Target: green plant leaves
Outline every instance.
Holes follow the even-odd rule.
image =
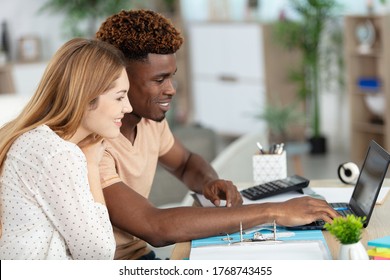
[[[297,109],[297,104],[289,104],[284,106],[278,103],[274,102],[268,102],[261,113],[254,116],[261,119],[267,122],[269,128],[272,133],[276,134],[285,135],[288,125],[294,123],[302,123],[306,120],[304,114]]]
[[[320,61],[323,54],[321,51],[321,40],[324,34],[331,32],[326,27],[327,22],[335,19],[336,12],[340,7],[335,0],[290,0],[289,4],[298,17],[298,20],[281,20],[276,24],[275,33],[275,38],[288,49],[299,49],[302,54],[302,63],[291,73],[291,80],[297,83],[299,87],[297,95],[301,100],[308,100],[310,106],[308,113],[313,117],[311,122],[312,132],[314,137],[319,137],[321,133],[320,120],[320,116],[319,95],[322,88],[320,77],[321,71],[328,69],[325,67],[321,68]]]
[[[96,28],[95,24],[99,19],[103,19],[110,15],[118,12],[122,9],[126,10],[132,8],[136,3],[140,3],[142,0],[109,0],[111,1],[103,0],[47,0],[37,12],[49,12],[66,15],[63,26],[66,33],[72,36],[83,37],[93,37]]]
[[[345,217],[338,217],[334,219],[332,224],[326,223],[324,227],[327,230],[340,241],[341,244],[353,244],[359,242],[361,238],[362,228],[363,230],[363,224],[367,217],[357,217],[353,215],[348,215]]]

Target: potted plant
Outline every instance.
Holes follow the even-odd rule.
[[[103,0],[47,0],[39,10],[41,12],[65,13],[66,17],[63,24],[65,32],[65,34],[75,37],[93,37],[97,29],[99,21],[110,15],[118,12],[122,9],[130,9],[137,4],[141,3],[141,0],[113,0],[109,1]]]
[[[305,119],[303,113],[297,109],[298,104],[295,103],[291,104],[283,105],[279,102],[267,102],[261,113],[255,115],[255,117],[263,120],[267,123],[269,132],[269,143],[287,143],[289,139],[288,130],[291,124],[298,125],[303,123]]]
[[[341,243],[339,254],[339,259],[368,259],[367,253],[364,247],[360,241],[364,222],[367,217],[357,217],[353,215],[348,215],[345,217],[338,217],[333,220],[333,223],[326,223],[324,227]]]
[[[302,63],[291,74],[291,79],[299,85],[297,98],[301,100],[307,104],[307,113],[311,118],[310,122],[311,134],[309,141],[311,145],[311,152],[315,154],[326,152],[326,138],[322,135],[320,113],[320,102],[321,78],[321,70],[327,69],[324,67],[321,69],[321,55],[325,53],[321,49],[321,42],[324,32],[334,31],[326,28],[326,23],[335,18],[334,12],[338,6],[335,0],[290,0],[291,8],[298,16],[300,20],[289,20],[284,18],[276,24],[276,37],[285,47],[300,50],[302,57]]]
[[[94,37],[95,34],[101,21],[107,17],[118,12],[123,9],[127,10],[135,8],[151,8],[150,6],[157,10],[165,10],[173,15],[178,5],[177,0],[166,0],[159,2],[146,2],[142,0],[46,0],[39,10],[39,12],[52,12],[66,15],[63,25],[65,34],[74,37]]]

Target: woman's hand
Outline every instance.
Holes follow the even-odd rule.
[[[105,202],[100,182],[99,162],[100,162],[103,156],[105,150],[105,146],[104,141],[101,137],[88,136],[88,137],[81,141],[78,145],[81,149],[85,156],[87,161],[88,177],[89,184],[92,195],[95,201],[100,203],[105,204]]]
[[[77,144],[80,147],[84,154],[87,160],[87,164],[89,165],[93,165],[98,166],[103,156],[106,146],[105,148],[104,140],[100,137],[95,137],[92,135],[87,137]]]

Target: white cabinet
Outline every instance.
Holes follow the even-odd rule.
[[[261,111],[266,101],[264,80],[263,59],[262,28],[258,23],[193,23],[188,26],[190,68],[192,79],[193,117],[194,121],[202,125],[213,129],[221,134],[238,135],[255,131],[264,131],[267,125],[253,116]]]

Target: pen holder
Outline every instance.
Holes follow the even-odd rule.
[[[253,156],[253,177],[255,184],[259,184],[279,179],[287,178],[287,173],[286,152],[284,151],[280,154],[261,154]]]

